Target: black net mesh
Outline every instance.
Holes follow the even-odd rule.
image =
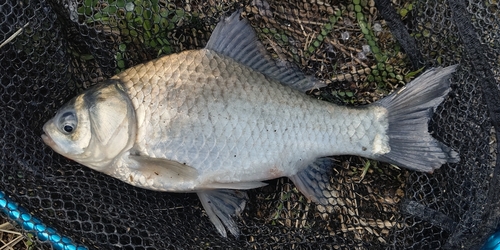
[[[0,189],[47,224],[91,249],[242,248],[318,249],[322,248],[345,249],[476,249],[497,227],[499,218],[498,169],[496,165],[497,139],[495,132],[500,120],[500,96],[497,85],[500,80],[500,16],[498,1],[391,0],[291,1],[255,0],[251,1],[153,0],[8,0],[0,3],[0,42],[24,27],[23,31],[0,49],[0,144],[1,150]],[[270,185],[249,192],[250,200],[238,223],[242,232],[239,238],[221,238],[206,216],[196,195],[153,192],[133,187],[64,158],[45,146],[40,138],[42,126],[62,104],[83,90],[122,70],[165,54],[203,47],[221,16],[230,14],[237,9],[243,9],[242,16],[248,18],[264,44],[277,59],[294,62],[305,72],[325,81],[328,86],[310,94],[314,97],[348,105],[371,103],[404,84],[424,66],[450,65],[460,63],[449,98],[439,107],[430,125],[434,136],[461,153],[460,164],[445,165],[433,174],[417,173],[357,157],[340,156],[331,177],[333,202],[330,206],[316,205],[305,199],[288,179],[271,180]]]

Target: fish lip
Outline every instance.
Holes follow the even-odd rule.
[[[55,143],[50,136],[46,135],[47,134],[42,134],[41,136],[43,141],[46,145],[51,146],[55,144]]]
[[[47,123],[43,126],[43,130],[44,134],[41,135],[41,137],[44,143],[49,146],[53,148],[53,146],[55,146],[56,145],[52,138],[48,135],[47,130],[46,132]]]
[[[48,146],[55,152],[63,155],[64,157],[64,153],[51,137],[47,134],[42,134],[41,137],[44,143]],[[44,132],[46,133],[45,130]]]

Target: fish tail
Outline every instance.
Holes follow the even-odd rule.
[[[454,163],[459,161],[458,153],[431,136],[428,130],[428,123],[432,116],[436,108],[444,99],[447,94],[450,90],[450,82],[451,74],[456,70],[456,65],[443,68],[435,68],[428,70],[408,84],[401,90],[379,101],[374,105],[381,105],[387,109],[389,123],[387,131],[387,135],[389,139],[390,152],[374,158],[378,160],[390,163],[416,171],[427,172],[431,172],[447,162]]]

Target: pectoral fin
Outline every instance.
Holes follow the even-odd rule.
[[[256,182],[247,182],[227,183],[211,183],[199,186],[200,188],[205,189],[237,189],[241,190],[252,189],[262,187],[268,185],[267,183],[255,181]]]
[[[225,226],[236,238],[239,234],[239,230],[236,223],[232,217],[237,216],[244,210],[248,197],[244,191],[234,190],[220,189],[218,190],[206,190],[198,191],[197,193],[204,208],[208,216],[218,231],[223,237],[227,237]]]
[[[157,176],[163,178],[168,178],[173,180],[171,181],[182,182],[187,182],[196,180],[198,176],[198,171],[194,168],[185,164],[180,163],[175,161],[164,159],[153,158],[145,156],[140,156],[130,155],[129,158],[137,162],[141,172],[145,175]]]

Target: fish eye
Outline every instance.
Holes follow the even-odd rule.
[[[77,124],[77,118],[74,112],[69,111],[62,114],[59,119],[59,127],[62,132],[66,134],[70,134],[75,131]]]
[[[68,125],[68,124],[64,126],[63,129],[65,132],[69,133],[73,132],[74,127],[72,125]]]

